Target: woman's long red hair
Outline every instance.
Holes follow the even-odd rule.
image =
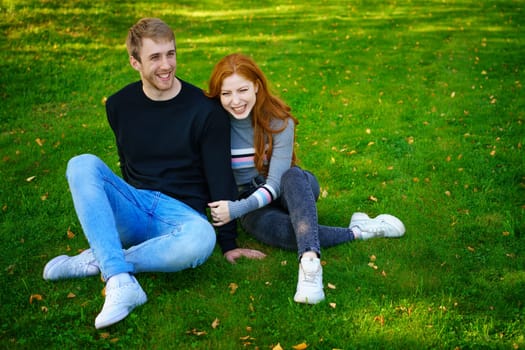
[[[239,53],[235,53],[224,57],[216,64],[211,75],[209,83],[208,97],[219,100],[224,79],[234,74],[237,74],[252,82],[258,89],[256,101],[252,111],[252,121],[254,129],[254,141],[255,155],[254,160],[256,168],[265,175],[269,169],[265,163],[265,159],[271,160],[273,141],[273,134],[279,133],[286,128],[289,118],[297,125],[298,121],[291,113],[291,108],[278,97],[272,94],[269,89],[267,80],[264,74],[254,61],[248,56]],[[279,119],[284,121],[283,127],[277,129],[272,129],[272,119]],[[293,151],[292,158],[292,166],[296,161],[295,151]],[[265,153],[265,146],[266,142],[269,146]]]

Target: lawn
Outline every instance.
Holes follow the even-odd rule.
[[[99,348],[170,349],[525,349],[525,95],[522,85],[525,80],[525,0],[452,0],[248,1],[225,3],[216,0],[188,1],[111,2],[100,0],[1,0],[0,5],[0,250],[0,349],[95,349]],[[67,160],[80,153],[95,153],[117,171],[117,157],[113,136],[106,122],[104,102],[107,97],[139,76],[129,65],[124,43],[127,29],[142,16],[161,17],[177,31],[178,77],[205,89],[213,64],[226,54],[239,51],[251,55],[265,71],[275,92],[288,102],[298,120],[297,151],[303,167],[316,173],[323,190],[318,205],[321,224],[347,226],[353,212],[392,213],[403,220],[408,230],[403,238],[354,242],[323,250],[326,302],[313,306],[293,303],[297,274],[296,253],[265,247],[240,230],[239,243],[268,253],[264,261],[243,260],[234,266],[225,261],[218,248],[204,266],[178,273],[137,275],[150,300],[120,323],[103,330],[94,329],[94,320],[103,305],[102,282],[97,278],[47,282],[41,278],[45,262],[58,254],[74,254],[88,246],[77,220],[64,175]]]

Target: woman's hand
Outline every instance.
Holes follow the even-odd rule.
[[[225,258],[230,262],[230,263],[235,264],[237,259],[241,257],[245,257],[251,259],[264,259],[267,255],[257,250],[250,249],[244,248],[237,248],[224,253]]]
[[[211,210],[211,215],[213,222],[213,226],[221,226],[226,224],[231,221],[229,210],[229,206],[228,205],[229,201],[223,200],[207,203]]]

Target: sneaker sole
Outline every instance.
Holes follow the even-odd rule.
[[[403,236],[405,232],[405,227],[401,220],[400,220],[396,217],[389,214],[381,214],[376,217],[376,219],[378,219],[382,220],[395,227],[398,232],[400,232],[401,233],[391,234],[385,234],[384,238],[385,237],[394,238]]]
[[[302,296],[296,296],[298,295],[294,296],[294,301],[298,303],[309,304],[313,305],[325,300],[325,296],[323,295],[318,297],[312,298],[310,298]]]

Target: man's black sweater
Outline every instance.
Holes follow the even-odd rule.
[[[201,213],[206,213],[207,202],[219,200],[236,200],[236,187],[231,168],[230,129],[228,117],[220,105],[216,102],[207,98],[200,89],[181,80],[182,87],[178,95],[172,99],[164,101],[153,101],[144,94],[141,81],[130,84],[115,94],[108,98],[106,105],[107,118],[116,138],[122,177],[135,188],[159,191],[185,203]],[[235,248],[236,222],[232,222],[219,228],[219,238],[221,246],[227,250]]]

